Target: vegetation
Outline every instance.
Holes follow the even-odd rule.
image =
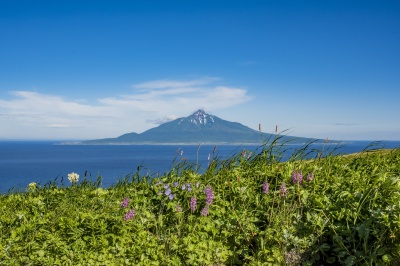
[[[176,160],[170,173],[155,178],[142,176],[138,173],[130,175],[113,187],[105,189],[100,187],[101,177],[95,182],[80,180],[76,173],[69,174],[70,186],[57,186],[55,182],[41,186],[32,182],[27,188],[27,192],[0,195],[0,265],[242,265],[400,265],[400,150],[357,154],[353,156],[322,156],[322,150],[309,154],[305,147],[292,155],[290,160],[282,163],[283,146],[277,147],[273,144],[264,146],[255,154],[242,153],[225,161],[221,160],[215,152],[212,162],[204,173],[200,174],[197,166]]]

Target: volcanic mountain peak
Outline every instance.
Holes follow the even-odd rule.
[[[178,124],[182,122],[183,121],[188,121],[196,125],[205,125],[208,123],[214,123],[214,116],[212,115],[207,114],[204,110],[199,109],[199,110],[195,112],[191,115],[185,118],[182,118],[180,122]]]

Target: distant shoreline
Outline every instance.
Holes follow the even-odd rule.
[[[193,146],[202,145],[209,145],[211,146],[215,145],[238,146],[260,146],[265,145],[262,143],[256,143],[252,142],[248,143],[239,142],[235,143],[229,142],[205,142],[201,143],[191,142],[192,143],[186,142],[163,143],[146,142],[140,143],[121,142],[121,143],[116,142],[104,143],[94,143],[74,142],[59,142],[54,145],[85,145],[89,146],[94,145],[104,146],[113,145],[117,146],[134,145],[172,145],[170,146],[177,145]],[[324,143],[327,145],[337,145],[341,144],[352,143],[349,141],[337,141],[333,142]],[[306,142],[301,143],[284,143],[283,145],[294,146],[299,146],[309,144]],[[325,144],[322,142],[315,142],[314,144],[320,145]],[[282,145],[281,142],[277,144]]]

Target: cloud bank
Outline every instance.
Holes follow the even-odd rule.
[[[11,91],[9,99],[0,99],[0,139],[10,139],[17,138],[34,139],[38,138],[42,139],[89,138],[115,137],[128,132],[140,132],[159,124],[187,115],[200,108],[210,112],[231,107],[247,102],[252,99],[248,94],[247,89],[218,85],[219,78],[202,78],[191,80],[156,80],[133,85],[126,95],[111,95],[105,98],[89,99],[86,103],[81,100],[69,99],[69,95],[52,95],[29,91]]]

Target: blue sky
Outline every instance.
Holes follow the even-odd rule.
[[[344,140],[400,140],[400,7],[400,1],[343,1],[339,0],[311,1],[237,1],[209,0],[195,1],[71,1],[3,1],[0,6],[0,139],[88,139],[118,136],[130,132],[142,132],[172,119],[189,115],[200,108],[223,119],[239,122],[254,129],[261,123],[264,132],[273,132],[276,124],[282,130],[287,130],[291,135]]]

